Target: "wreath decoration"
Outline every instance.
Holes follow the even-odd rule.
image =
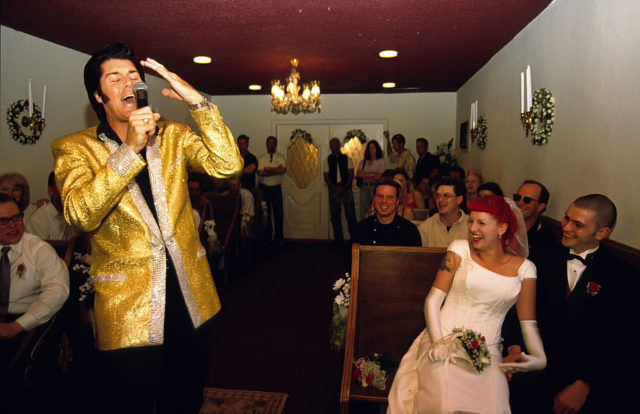
[[[347,132],[343,140],[343,143],[347,143],[350,140],[355,137],[357,137],[362,144],[366,143],[367,141],[367,137],[365,133],[362,130],[358,129],[354,129]]]
[[[483,150],[486,148],[488,123],[487,118],[485,115],[478,117],[477,126],[478,131],[477,136],[476,144],[479,149]]]
[[[297,129],[292,132],[290,139],[291,142],[295,142],[296,138],[300,137],[306,140],[307,142],[312,143],[312,138],[310,133],[305,130],[301,129]]]
[[[550,91],[544,87],[534,92],[532,104],[533,117],[531,130],[532,134],[531,141],[533,145],[544,145],[548,142],[553,130],[553,126],[555,118],[555,100]]]
[[[23,145],[31,145],[36,143],[40,137],[40,132],[36,133],[32,132],[28,125],[23,125],[20,114],[24,111],[28,111],[28,100],[18,100],[9,107],[7,111],[7,122],[12,138]],[[38,123],[41,119],[41,113],[36,103],[33,106],[33,119]],[[32,135],[26,135],[23,128],[25,128]]]

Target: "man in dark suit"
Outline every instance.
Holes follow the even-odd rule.
[[[418,155],[414,176],[414,185],[417,186],[424,177],[430,177],[433,170],[440,167],[440,163],[437,157],[429,152],[429,144],[427,139],[421,137],[416,140],[416,151]]]
[[[606,247],[600,246],[600,242],[609,236],[616,222],[616,208],[609,198],[600,194],[591,194],[577,199],[569,206],[562,221],[562,247],[538,261],[537,311],[541,335],[548,360],[547,368],[543,376],[528,384],[530,395],[545,395],[543,412],[574,413],[637,412],[637,403],[632,390],[638,385],[632,364],[637,364],[635,354],[628,358],[620,358],[625,350],[636,347],[638,313],[637,290],[632,282],[634,271],[613,255]],[[511,346],[506,360],[519,360],[520,346]]]

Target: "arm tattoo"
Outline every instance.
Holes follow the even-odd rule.
[[[455,254],[451,251],[447,251],[441,262],[439,269],[442,270],[452,273],[454,272],[453,270],[455,266]]]

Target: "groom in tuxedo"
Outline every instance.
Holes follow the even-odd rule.
[[[638,290],[632,281],[638,274],[599,243],[611,234],[616,221],[617,212],[614,203],[602,194],[591,194],[576,199],[568,208],[562,221],[562,247],[548,254],[538,262],[537,311],[540,331],[548,361],[547,369],[539,381],[527,383],[532,395],[545,395],[545,412],[574,413],[636,412],[638,402],[633,393],[637,391],[637,358],[632,350],[637,346],[638,312]],[[507,359],[518,360],[520,350],[518,346],[512,346]],[[630,351],[630,357],[624,357]]]

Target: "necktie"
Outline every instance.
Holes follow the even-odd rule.
[[[0,320],[4,321],[6,315],[8,310],[9,301],[10,283],[10,278],[11,268],[8,254],[11,246],[6,246],[2,248],[2,255],[0,259]]]

